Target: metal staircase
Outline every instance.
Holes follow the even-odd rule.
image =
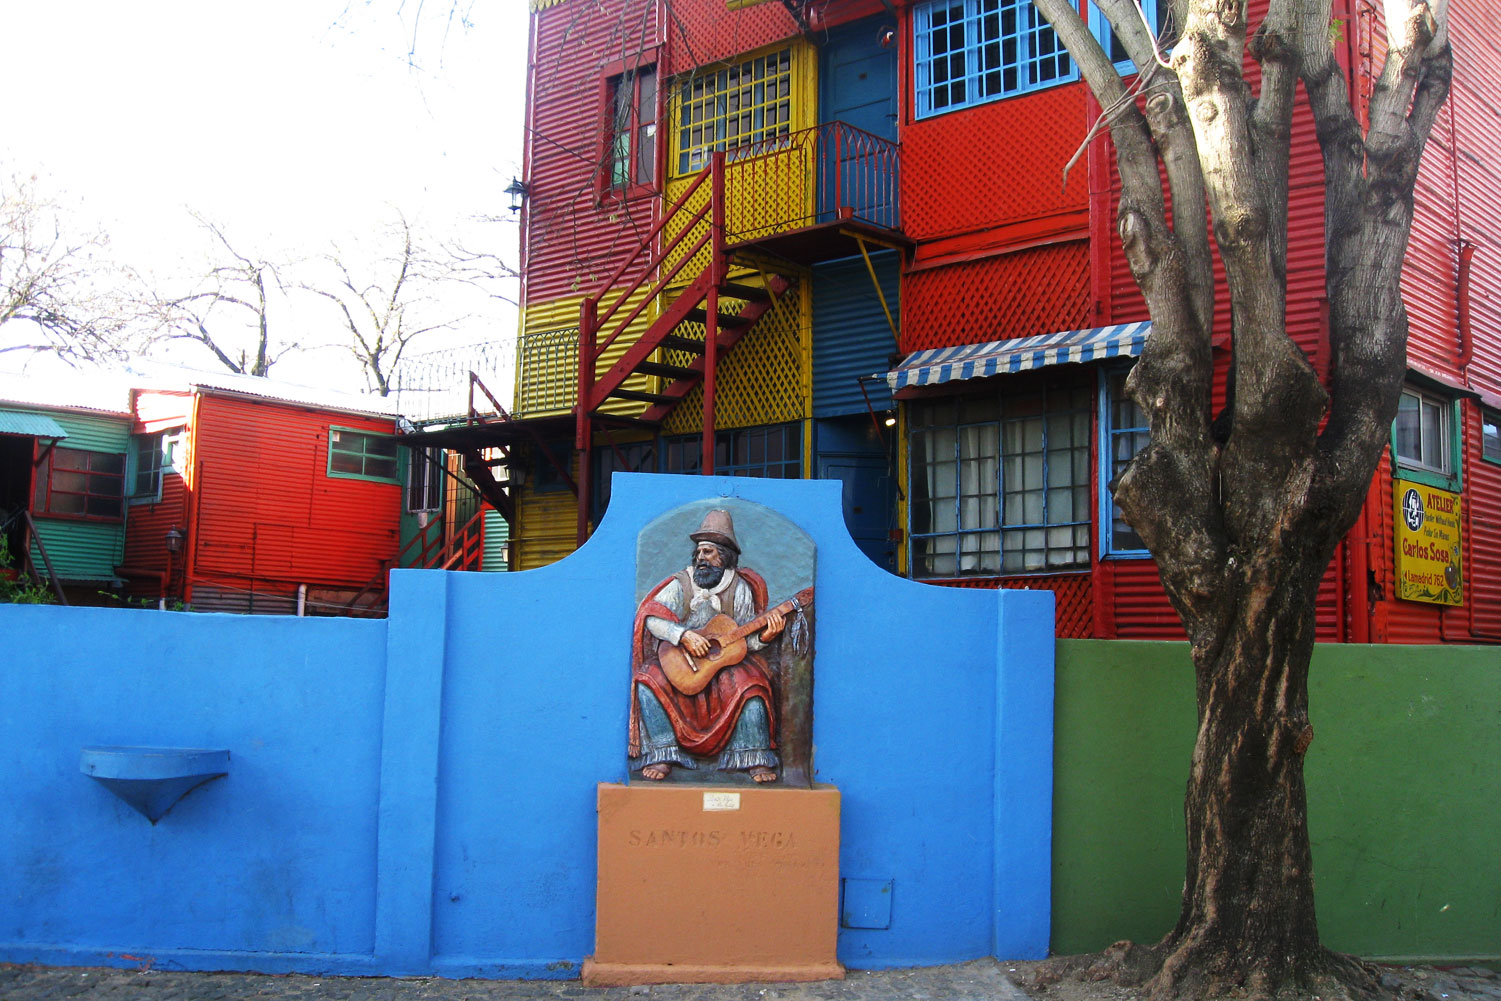
[[[589,457],[596,423],[657,426],[696,388],[703,387],[703,446],[701,472],[713,475],[716,373],[719,362],[793,286],[791,275],[762,272],[760,283],[731,277],[736,255],[726,242],[725,153],[719,151],[595,295],[584,300],[580,317],[578,379],[575,411],[575,447],[579,454],[577,542],[586,541],[592,484]],[[605,358],[615,344],[628,342],[627,333],[655,308],[658,314],[607,368]],[[612,399],[645,405],[636,414],[603,410]],[[706,266],[679,291],[674,291],[690,273],[691,264],[707,260]],[[634,267],[640,269],[635,279],[623,287],[619,284]],[[641,375],[653,389],[639,389]],[[699,194],[706,183],[710,188],[706,199]]]

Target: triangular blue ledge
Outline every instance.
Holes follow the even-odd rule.
[[[97,781],[154,824],[186,794],[200,785],[227,774],[229,750],[215,749],[104,746],[82,748],[79,770]]]

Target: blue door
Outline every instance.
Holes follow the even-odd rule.
[[[897,72],[895,47],[882,46],[883,30],[893,23],[878,17],[857,22],[831,31],[820,52],[821,121],[826,124],[820,139],[827,147],[821,151],[819,217],[822,222],[837,218],[841,207],[850,209],[857,218],[890,228],[896,228],[895,200],[896,162],[888,147],[867,137],[894,142],[897,137]],[[836,121],[844,123],[854,129],[835,128]]]

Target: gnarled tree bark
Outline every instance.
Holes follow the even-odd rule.
[[[1153,319],[1153,333],[1126,386],[1149,420],[1152,441],[1115,484],[1115,499],[1157,560],[1163,583],[1193,645],[1199,726],[1186,793],[1187,867],[1180,921],[1162,941],[1148,948],[1114,946],[1094,971],[1149,984],[1153,997],[1208,997],[1235,988],[1252,996],[1376,987],[1358,963],[1323,949],[1317,928],[1302,768],[1313,735],[1307,689],[1317,588],[1339,541],[1354,523],[1388,436],[1405,372],[1406,315],[1400,299],[1401,266],[1412,219],[1414,182],[1422,149],[1449,86],[1450,55],[1441,9],[1402,0],[1387,3],[1388,54],[1362,131],[1332,51],[1329,0],[1272,0],[1254,32],[1242,0],[1177,0],[1175,39],[1153,39],[1132,0],[1096,0],[1138,66],[1140,93],[1130,94],[1070,0],[1033,0],[1070,52],[1107,115],[1122,183],[1117,223],[1125,254]],[[1327,281],[1332,366],[1327,390],[1286,330],[1287,215],[1293,108],[1300,80],[1312,107],[1325,164]],[[1229,402],[1218,418],[1210,413],[1214,301],[1211,238],[1224,265],[1233,344]],[[1260,64],[1260,89],[1254,93],[1243,71],[1247,53]]]

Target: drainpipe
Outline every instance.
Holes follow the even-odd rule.
[[[305,613],[307,594],[307,585],[303,583],[298,586],[297,596],[296,615],[299,617],[304,617]]]
[[[1365,644],[1371,642],[1370,571],[1368,549],[1368,521],[1367,506],[1370,500],[1368,495],[1352,530],[1346,538],[1346,545],[1350,547],[1350,573],[1347,585],[1347,592],[1349,604],[1350,642]]]
[[[1467,369],[1472,360],[1474,348],[1472,335],[1471,290],[1471,273],[1472,259],[1477,248],[1475,244],[1460,240],[1457,282],[1458,336],[1459,341],[1458,366],[1462,378],[1467,381]]]

